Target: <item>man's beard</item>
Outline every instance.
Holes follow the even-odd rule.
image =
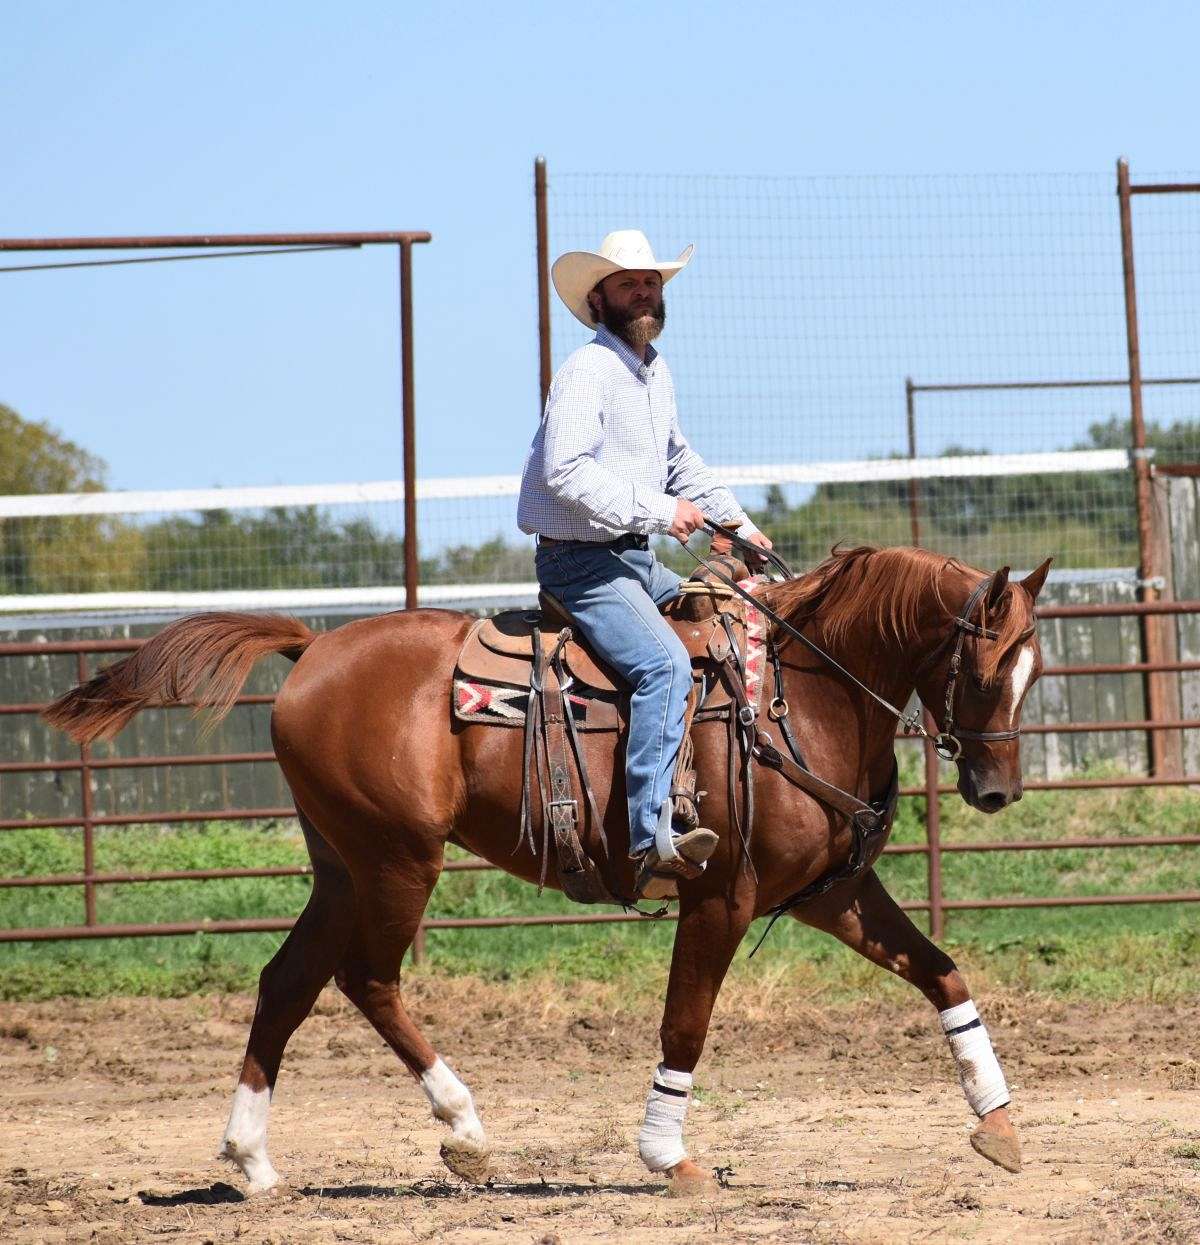
[[[665,325],[666,313],[665,300],[660,297],[656,308],[632,313],[619,311],[610,305],[602,290],[599,290],[601,312],[600,319],[606,328],[623,338],[636,348],[643,348],[659,336]]]

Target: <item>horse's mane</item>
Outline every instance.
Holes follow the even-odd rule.
[[[811,572],[764,590],[764,600],[797,627],[810,620],[818,621],[831,644],[844,640],[852,626],[866,624],[902,643],[911,639],[931,596],[948,623],[958,609],[947,605],[943,593],[947,571],[983,576],[987,574],[950,557],[913,547],[881,548],[867,545],[836,550]],[[1014,599],[1017,584],[1009,583],[998,608],[987,618],[987,600],[981,602],[979,622],[998,631],[998,640],[982,647],[976,674],[985,686],[991,683],[1007,654],[1023,635],[1028,621]]]

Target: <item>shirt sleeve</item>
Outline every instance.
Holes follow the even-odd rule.
[[[738,523],[738,534],[746,538],[759,531],[737,502],[730,490],[719,483],[714,472],[692,448],[682,433],[676,416],[672,421],[668,445],[668,466],[667,489],[669,493],[686,498],[691,501],[708,517],[722,524]]]
[[[669,495],[623,478],[597,463],[596,456],[603,439],[603,392],[598,378],[583,367],[566,368],[554,379],[547,401],[543,433],[543,458],[544,482],[548,492],[565,505],[610,528],[646,535],[666,533],[674,520],[675,500]]]

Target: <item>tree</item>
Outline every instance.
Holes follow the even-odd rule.
[[[144,559],[139,531],[113,516],[64,516],[0,520],[0,592],[22,593],[87,591],[137,587]],[[47,423],[25,420],[11,408],[0,403],[0,495],[20,495],[105,490],[106,462],[56,432]]]
[[[104,461],[59,434],[48,423],[26,420],[10,407],[0,403],[0,495],[20,495],[104,490],[107,466]]]

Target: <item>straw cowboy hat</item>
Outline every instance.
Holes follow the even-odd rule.
[[[597,326],[586,297],[597,283],[614,272],[633,270],[653,270],[660,273],[664,285],[688,264],[695,247],[688,245],[675,261],[659,261],[654,256],[649,241],[641,231],[629,229],[611,232],[604,239],[598,252],[578,251],[565,253],[556,260],[551,271],[556,290],[570,311],[589,329]]]

